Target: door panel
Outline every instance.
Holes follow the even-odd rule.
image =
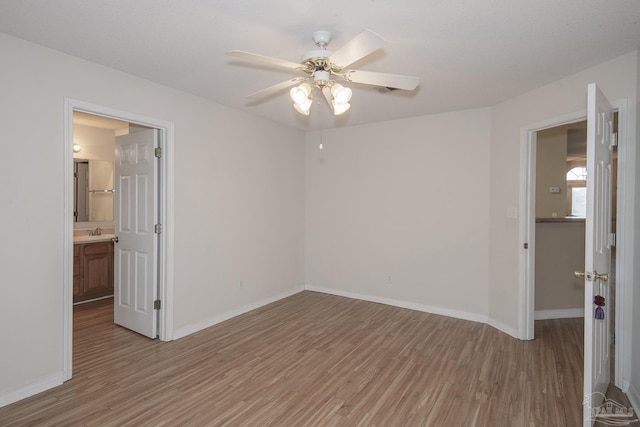
[[[157,313],[153,306],[157,296],[157,236],[154,231],[157,216],[157,162],[154,153],[158,138],[157,130],[149,129],[116,138],[116,185],[115,216],[117,241],[115,250],[114,322],[151,338],[157,337]]]
[[[591,426],[596,419],[592,410],[603,404],[604,394],[609,384],[610,364],[610,347],[609,326],[611,311],[609,296],[609,284],[605,275],[609,275],[611,258],[610,234],[611,224],[612,189],[613,108],[594,83],[588,86],[587,131],[587,211],[585,241],[585,306],[584,329],[584,426]],[[604,297],[604,307],[596,304],[596,297]]]

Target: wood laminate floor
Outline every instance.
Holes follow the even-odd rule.
[[[170,343],[147,339],[112,323],[112,305],[78,308],[74,314],[74,378],[61,386],[0,409],[0,426],[15,426],[312,426],[582,426],[582,319],[536,321],[536,341],[519,341],[487,325],[314,292],[303,292]]]

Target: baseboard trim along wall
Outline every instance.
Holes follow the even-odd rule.
[[[634,385],[635,384],[630,383],[628,388],[627,395],[636,415],[640,414],[640,390],[637,389]]]
[[[486,323],[490,326],[514,338],[519,339],[518,336],[518,332],[516,328],[512,328],[505,324],[501,322],[499,322],[493,319],[489,318],[487,322]]]
[[[61,372],[56,374],[43,378],[27,385],[0,395],[0,408],[9,405],[18,401],[55,387],[61,385],[63,382],[63,373]]]
[[[305,285],[305,290],[323,293],[377,303],[429,313],[465,320],[488,324],[510,335],[515,336],[511,332],[503,330],[503,328],[494,326],[489,320],[487,316],[478,314],[455,310],[398,300],[381,297],[341,291],[334,289],[309,285]]]
[[[572,309],[568,309],[546,310],[536,310],[534,314],[534,319],[537,320],[562,319],[567,318],[580,318],[584,317],[584,308],[576,308]]]
[[[173,339],[176,340],[230,319],[279,300],[298,293],[304,290],[304,286],[301,285],[294,288],[265,299],[251,303],[210,318],[204,320],[195,324],[191,325],[175,330],[173,334]]]

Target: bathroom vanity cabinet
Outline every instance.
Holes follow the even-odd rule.
[[[73,302],[75,303],[102,297],[113,295],[114,271],[114,244],[110,241],[87,243],[80,243],[74,244],[73,283]]]

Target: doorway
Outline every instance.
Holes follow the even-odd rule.
[[[64,325],[63,346],[64,382],[72,378],[73,314],[72,296],[73,292],[73,216],[74,211],[73,192],[74,185],[73,176],[73,113],[79,112],[122,121],[148,128],[156,129],[158,136],[158,143],[162,153],[158,160],[159,172],[157,182],[158,200],[157,204],[158,220],[162,225],[157,241],[157,276],[158,298],[161,302],[161,308],[158,312],[157,321],[157,335],[161,341],[168,341],[172,339],[173,252],[173,212],[171,208],[173,197],[172,189],[173,175],[172,150],[173,144],[173,124],[163,120],[147,117],[81,101],[65,98],[64,107],[64,193],[64,212],[63,239],[65,247],[64,254],[63,282],[64,290],[63,295]]]
[[[535,338],[534,324],[535,316],[535,273],[536,261],[535,257],[536,241],[536,148],[538,132],[560,126],[571,125],[586,119],[586,109],[527,126],[521,129],[521,139],[520,220],[520,302],[519,339],[530,340]],[[616,386],[623,388],[623,371],[630,361],[625,349],[628,344],[623,334],[625,322],[628,322],[624,297],[628,284],[621,279],[621,275],[627,275],[633,268],[624,245],[618,244],[612,259],[612,270],[616,272],[615,307],[610,307],[608,314],[615,325],[616,350],[611,363],[616,367],[613,381]],[[625,235],[632,223],[625,201],[629,196],[624,190],[628,187],[624,184],[633,176],[633,169],[623,161],[618,167],[616,177],[618,185],[617,198],[614,202],[614,208],[617,212],[616,220],[612,225],[617,236]],[[626,153],[625,134],[627,105],[625,100],[615,102],[614,107],[617,111],[618,125],[618,155],[623,159]]]
[[[587,169],[587,121],[580,121],[537,131],[536,136],[535,243],[533,249],[535,253],[535,320],[578,318],[584,318],[584,279],[573,274],[584,269]],[[615,247],[617,188],[617,146],[612,149],[611,251],[611,267],[608,283],[610,297],[606,303],[611,330],[610,336],[615,337]],[[611,357],[611,378],[615,377],[615,358]],[[613,133],[617,133],[617,112],[613,116]],[[611,355],[615,354],[615,340],[611,340]]]
[[[587,124],[585,120],[572,123],[537,131],[535,147],[536,160],[535,193],[535,244],[532,248],[535,253],[535,285],[535,320],[584,317],[584,281],[573,276],[575,271],[583,270],[585,249]]]

